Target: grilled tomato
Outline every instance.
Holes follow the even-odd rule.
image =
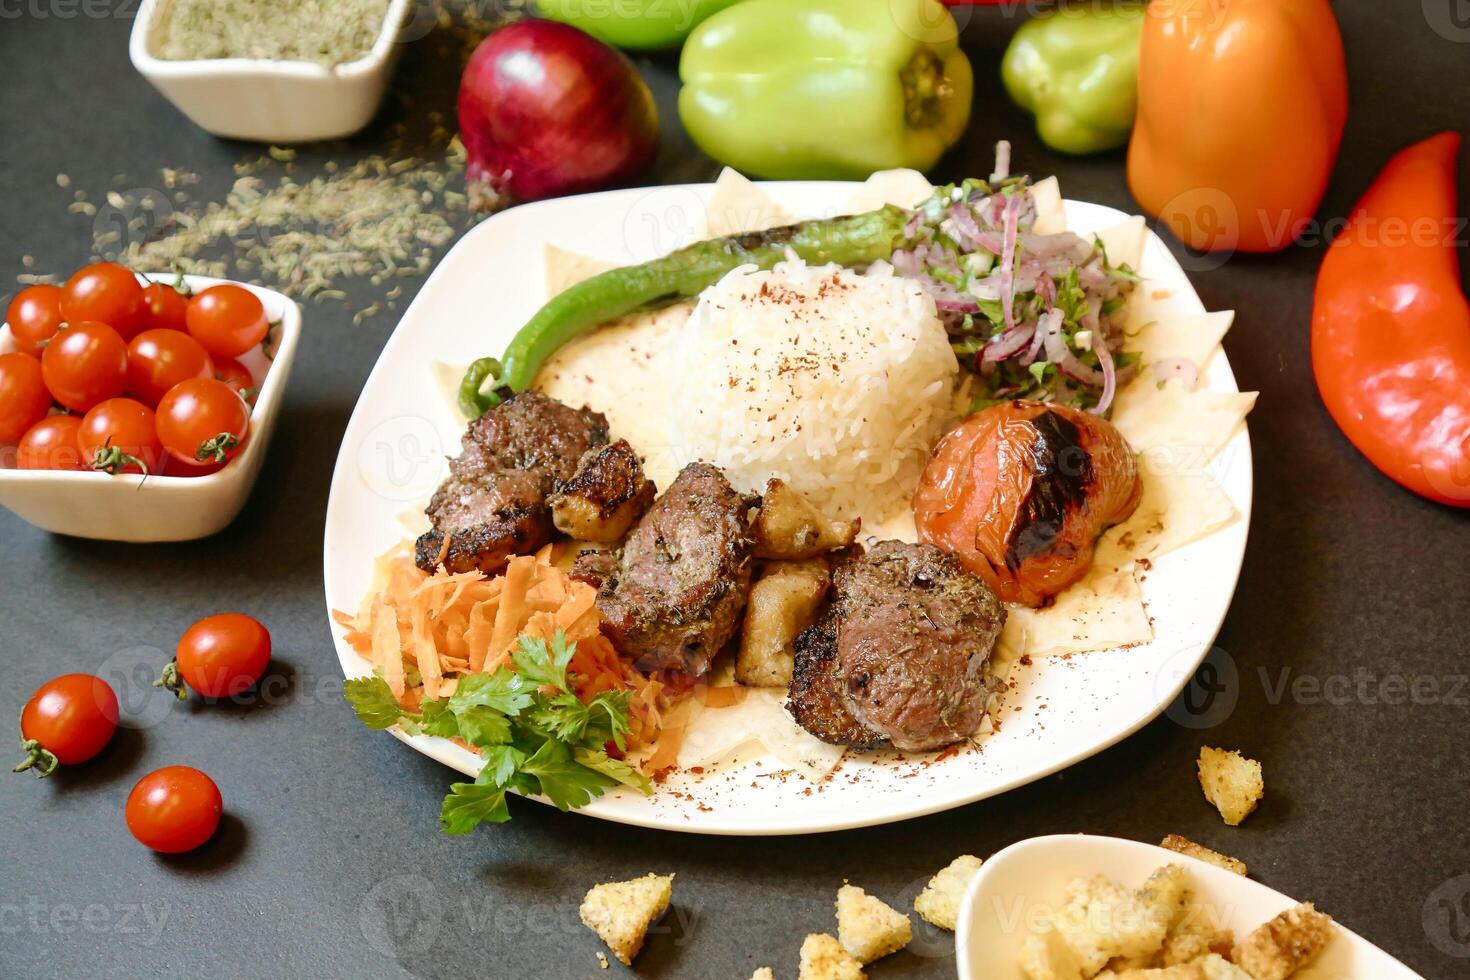
[[[1135,455],[1119,431],[1103,418],[1058,404],[1018,400],[990,407],[965,419],[936,445],[913,498],[914,519],[921,540],[953,553],[966,567],[983,578],[1002,600],[1038,607],[1085,575],[1092,562],[1096,539],[1108,527],[1128,518],[1138,504],[1141,487]]]

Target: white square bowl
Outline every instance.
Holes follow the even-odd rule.
[[[229,524],[243,507],[262,468],[296,352],[301,328],[300,306],[279,292],[238,282],[261,299],[271,323],[280,323],[275,357],[268,362],[257,349],[239,360],[258,378],[267,366],[251,415],[251,430],[244,449],[216,473],[196,477],[14,469],[12,451],[0,455],[0,504],[40,529],[75,537],[130,542],[186,541],[213,535]],[[225,280],[185,275],[184,282],[195,292]],[[0,353],[12,352],[16,345],[7,325],[0,333]],[[172,283],[175,276],[160,277]]]
[[[380,105],[398,53],[398,35],[409,0],[390,0],[381,33],[366,58],[328,68],[311,62],[261,59],[165,60],[154,55],[165,28],[170,0],[143,0],[130,37],[130,57],[134,67],[161,93],[196,124],[212,134],[223,137],[281,144],[333,139],[350,135],[368,124]]]

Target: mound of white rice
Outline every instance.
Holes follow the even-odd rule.
[[[721,466],[737,488],[758,492],[770,476],[784,479],[833,516],[862,515],[870,525],[907,503],[931,448],[950,415],[958,365],[931,298],[916,284],[895,275],[883,264],[862,275],[835,265],[814,266],[791,260],[763,273],[752,266],[736,269],[703,293],[676,345],[671,433],[677,453],[686,460],[702,460]]]

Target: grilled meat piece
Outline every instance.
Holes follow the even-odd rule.
[[[754,500],[734,490],[719,469],[699,462],[686,466],[638,524],[625,544],[615,569],[603,552],[586,556],[574,574],[602,579],[597,604],[604,618],[603,629],[621,653],[635,658],[644,669],[673,668],[700,675],[741,624],[739,618],[750,583],[753,545],[746,516]]]
[[[436,491],[426,511],[434,527],[417,539],[415,563],[427,572],[442,564],[452,574],[476,569],[492,574],[502,570],[510,557],[534,551],[553,539],[554,527],[547,498],[558,482],[570,479],[587,450],[607,442],[607,421],[601,413],[569,407],[536,391],[514,395],[469,424],[462,440],[462,455],[450,461],[450,475]]]
[[[897,749],[913,751],[933,750],[975,734],[984,716],[990,688],[983,672],[1006,619],[1005,609],[981,578],[966,571],[957,559],[930,545],[884,541],[856,559],[839,566],[834,573],[835,614],[837,621],[837,666],[848,708],[858,722],[889,739]]]
[[[887,743],[883,736],[859,722],[848,707],[844,681],[838,669],[837,648],[837,625],[830,608],[827,615],[798,635],[795,644],[794,669],[786,708],[801,727],[821,740],[862,750],[876,749]]]
[[[655,497],[655,487],[644,475],[640,460],[626,440],[620,439],[611,444],[593,447],[582,457],[572,478],[560,484],[549,499],[553,522],[558,530],[574,539],[607,544],[619,542],[638,518],[648,509]]]
[[[919,538],[954,553],[965,566],[982,577],[1004,601],[1039,606],[1088,573],[1097,537],[1109,526],[1127,519],[1139,502],[1141,486],[1135,455],[1119,431],[1103,418],[1059,404],[1019,400],[989,407],[963,421],[936,445],[912,501]]]

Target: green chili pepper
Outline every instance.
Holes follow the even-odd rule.
[[[681,55],[679,113],[691,137],[707,154],[747,174],[776,179],[863,179],[876,170],[904,167],[927,171],[963,133],[970,114],[973,81],[970,63],[958,46],[956,22],[939,0],[747,0],[708,19],[691,35]]]
[[[545,362],[563,345],[611,320],[664,301],[696,295],[738,266],[752,264],[766,270],[785,258],[788,250],[807,262],[862,266],[887,258],[902,244],[910,213],[891,205],[881,209],[852,216],[810,221],[763,231],[702,241],[643,264],[610,270],[576,284],[549,300],[515,335],[501,359],[481,358],[470,366],[459,387],[458,402],[467,416],[474,419],[500,402],[499,390],[522,391],[528,388]]]
[[[656,50],[677,47],[701,21],[741,0],[536,0],[537,11],[543,16],[572,25],[615,47],[632,50]]]
[[[1011,41],[1002,61],[1003,82],[1013,101],[1036,116],[1039,134],[1047,145],[1067,153],[1089,154],[1125,144],[1135,117],[1139,49],[1146,8],[1143,3],[1112,6],[1092,4],[1076,7],[1065,6],[1037,15],[1022,25]]]

